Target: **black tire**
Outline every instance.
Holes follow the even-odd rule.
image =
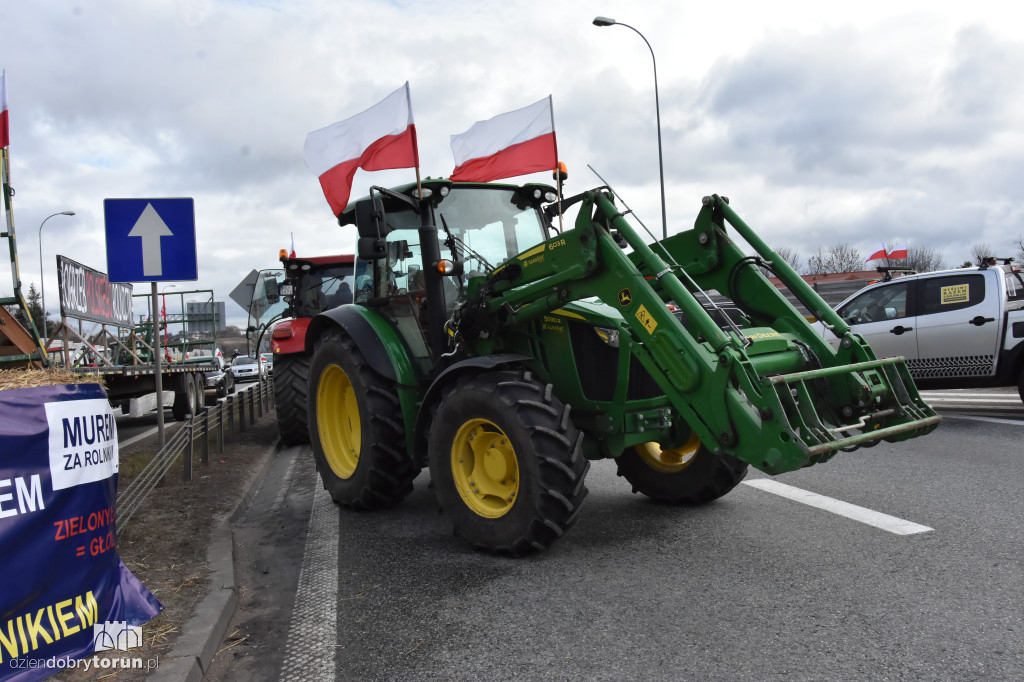
[[[570,408],[553,396],[551,385],[540,384],[527,372],[498,371],[463,377],[446,388],[432,420],[428,449],[431,478],[441,508],[451,516],[455,530],[476,548],[516,556],[547,548],[575,523],[588,491],[584,484],[589,462],[582,456],[582,437],[570,420]]]
[[[310,363],[309,416],[308,430],[316,464],[325,488],[338,504],[356,509],[382,508],[398,503],[410,493],[419,469],[406,451],[404,421],[394,382],[387,380],[375,372],[349,337],[340,330],[327,331],[318,341]]]
[[[190,373],[183,372],[174,374],[174,392],[175,396],[172,408],[172,413],[175,419],[179,421],[183,421],[196,413],[196,406],[197,400],[195,386]]]
[[[685,446],[663,451],[657,443],[648,443],[629,449],[617,458],[618,474],[631,483],[634,493],[638,492],[662,503],[686,506],[700,505],[721,497],[729,492],[742,481],[747,472],[748,464],[728,455],[716,455],[705,447],[694,434]]]
[[[307,398],[310,364],[310,356],[305,353],[292,354],[275,356],[274,393],[277,419],[281,440],[284,445],[304,444],[310,442],[308,423],[308,407]]]
[[[236,390],[236,382],[233,374],[229,371],[226,373],[224,385],[225,397],[230,394],[234,394]]]

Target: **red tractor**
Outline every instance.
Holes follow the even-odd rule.
[[[250,329],[256,332],[257,351],[261,350],[266,331],[270,330],[270,348],[273,353],[273,370],[276,411],[281,439],[285,446],[310,442],[307,421],[307,385],[311,357],[305,346],[306,330],[313,317],[321,312],[353,301],[355,256],[348,254],[303,258],[289,257],[283,249],[281,253],[282,270],[262,270],[256,285],[250,312]]]

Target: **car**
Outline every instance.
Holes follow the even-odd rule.
[[[257,358],[249,356],[238,356],[233,359],[229,369],[235,380],[239,382],[248,381],[256,381],[262,378],[263,374],[263,363]]]
[[[1002,265],[992,263],[974,267],[907,275],[873,284],[852,295],[835,308],[839,316],[867,341],[877,357],[903,356],[917,387],[936,389],[1017,386],[1024,401],[1024,278],[1019,267],[1008,262]],[[819,322],[819,330],[834,347],[840,341]]]
[[[264,367],[264,376],[273,376],[273,353],[261,353],[260,357]]]
[[[205,400],[206,404],[215,404],[217,399],[226,396],[235,392],[235,382],[234,375],[227,369],[218,369],[220,368],[204,372],[205,382]]]

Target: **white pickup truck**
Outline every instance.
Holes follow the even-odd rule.
[[[852,295],[836,307],[838,314],[869,342],[877,357],[903,356],[918,387],[927,389],[1017,386],[1024,401],[1024,279],[1020,268],[1014,265],[993,265],[909,275],[871,285]],[[838,339],[819,322],[824,337],[836,346]]]

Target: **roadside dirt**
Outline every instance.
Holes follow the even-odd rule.
[[[201,464],[197,446],[194,461],[192,482],[183,482],[181,460],[171,467],[163,483],[154,489],[143,505],[132,517],[118,539],[118,551],[124,563],[163,604],[165,610],[143,627],[144,647],[126,652],[106,652],[95,657],[139,658],[149,662],[170,652],[184,625],[195,612],[195,607],[209,592],[209,570],[207,564],[207,550],[212,530],[219,520],[232,512],[241,500],[263,457],[277,440],[278,432],[274,412],[265,412],[263,417],[243,433],[235,432],[234,438],[228,437],[223,455],[217,453],[215,439],[210,442],[209,464]],[[148,462],[157,449],[155,436],[151,443],[139,443],[121,453],[119,489],[123,490],[137,471]],[[145,671],[106,669],[62,672],[52,679],[76,681],[95,680],[145,680]]]

